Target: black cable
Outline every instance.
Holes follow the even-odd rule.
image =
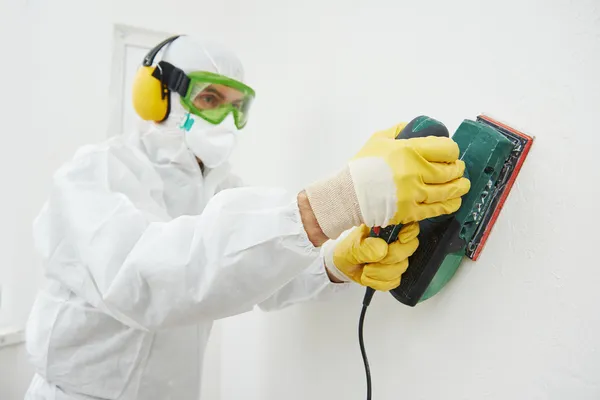
[[[365,370],[367,386],[367,400],[371,400],[372,392],[371,376],[370,369],[366,352],[364,342],[363,331],[365,315],[368,307],[375,292],[372,288],[367,288],[363,300],[363,304],[361,314],[360,314],[358,330],[359,336],[359,342],[361,353],[363,359]]]
[[[363,335],[363,327],[366,311],[368,307],[363,305],[360,317],[359,324],[359,340],[360,348],[364,364],[366,376],[367,388],[367,400],[371,400],[371,378],[370,369],[366,352],[364,344]]]
[[[371,400],[372,392],[371,376],[370,369],[364,343],[363,333],[364,321],[367,309],[370,304],[375,292],[374,288],[367,287],[363,299],[363,305],[359,320],[359,342],[361,353],[363,359],[365,370],[367,386],[367,400]],[[391,231],[387,237],[386,241],[387,245],[397,238],[402,225],[399,224],[392,227]],[[374,236],[381,237],[380,231],[378,231]]]

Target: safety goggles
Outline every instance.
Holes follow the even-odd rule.
[[[249,111],[255,95],[254,90],[248,86],[238,81],[218,74],[207,72],[191,72],[186,75],[190,79],[186,95],[180,98],[185,108],[191,113],[215,125],[220,124],[232,112],[237,129],[241,129],[247,124]]]

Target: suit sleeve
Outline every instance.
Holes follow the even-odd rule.
[[[163,204],[160,187],[146,184],[147,176],[132,171],[123,160],[124,156],[107,150],[83,151],[55,175],[49,199],[34,226],[34,234],[37,248],[44,258],[47,276],[59,282],[100,310],[128,325],[141,329],[150,330],[222,318],[249,311],[257,304],[291,303],[321,291],[322,274],[303,274],[320,259],[320,252],[310,242],[302,225],[294,193],[275,188],[234,188],[223,190],[211,199],[201,215],[170,217]],[[304,292],[299,288],[306,284]]]
[[[352,285],[349,283],[332,283],[325,268],[325,263],[322,250],[320,254],[308,268],[302,271],[289,282],[276,291],[264,301],[258,304],[259,308],[265,311],[274,311],[283,309],[293,305],[305,302],[327,300],[338,293],[346,290]],[[243,182],[239,176],[231,175],[225,181],[224,189],[243,187]]]

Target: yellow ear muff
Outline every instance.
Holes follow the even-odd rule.
[[[133,83],[132,94],[133,107],[139,117],[146,121],[151,121],[160,122],[167,118],[170,108],[170,95],[168,92],[165,97],[162,94],[163,89],[161,81],[152,75],[155,69],[153,66],[141,66],[138,70]]]

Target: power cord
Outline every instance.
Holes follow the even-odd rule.
[[[371,288],[367,288],[363,300],[363,304],[362,309],[359,320],[358,332],[359,336],[359,342],[361,353],[363,359],[365,370],[367,386],[367,400],[371,400],[372,392],[371,376],[370,369],[366,352],[364,342],[363,332],[364,322],[365,317],[367,309],[375,292],[375,290]]]
[[[367,287],[363,300],[363,304],[359,320],[358,332],[360,349],[364,364],[367,386],[367,400],[371,400],[372,394],[371,374],[364,343],[363,330],[365,317],[367,309],[370,304],[375,292],[374,288]],[[382,229],[379,227],[373,228],[372,234],[385,240],[387,244],[389,244],[397,239],[399,233],[403,225],[399,224]]]

